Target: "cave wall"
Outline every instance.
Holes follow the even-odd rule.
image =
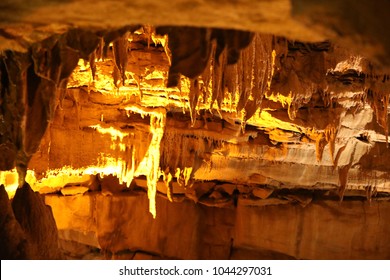
[[[0,44],[0,49],[24,50],[32,42],[36,42],[54,33],[61,33],[70,26],[75,26],[94,29],[105,28],[116,28],[125,25],[144,24],[208,27],[244,30],[273,34],[301,41],[320,41],[326,39],[330,39],[353,48],[358,48],[364,53],[383,65],[389,65],[389,54],[390,46],[386,28],[389,24],[386,12],[389,8],[389,4],[387,0],[374,1],[366,0],[357,2],[350,0],[339,1],[335,0],[329,1],[317,0],[313,1],[299,0],[253,1],[240,0],[220,1],[176,0],[167,2],[152,0],[128,0],[114,3],[104,0],[92,2],[87,0],[78,1],[74,0],[68,1],[34,0],[25,5],[23,1],[5,0],[2,4],[0,12],[0,28],[3,35]]]
[[[29,165],[29,169],[35,172],[35,189],[42,192],[62,193],[46,195],[46,203],[52,207],[63,250],[68,252],[68,258],[141,258],[216,259],[243,258],[354,259],[388,259],[386,216],[389,188],[386,137],[388,129],[387,108],[382,105],[380,97],[386,97],[387,76],[371,74],[369,61],[329,42],[309,44],[255,34],[255,41],[241,51],[236,65],[226,67],[221,73],[234,73],[233,78],[256,70],[254,53],[264,47],[266,52],[260,61],[268,65],[273,52],[266,44],[279,51],[274,56],[275,69],[272,75],[265,74],[262,82],[271,86],[251,88],[252,77],[235,84],[223,79],[227,90],[209,94],[212,99],[198,96],[194,102],[190,79],[179,74],[187,65],[180,59],[175,61],[179,86],[165,89],[170,76],[169,58],[162,44],[149,45],[147,34],[134,34],[131,43],[124,41],[129,53],[116,57],[116,46],[107,49],[107,57],[94,63],[79,62],[68,81],[68,87],[60,98],[51,123]],[[195,36],[204,37],[204,29],[194,31]],[[103,175],[119,177],[110,183]],[[190,30],[180,28],[175,36]],[[245,86],[257,92],[248,95]],[[173,49],[180,53],[191,49]],[[189,52],[197,59],[199,52]],[[236,102],[229,100],[234,95]],[[377,84],[385,85],[378,89]]]
[[[145,192],[134,191],[105,196],[98,192],[75,196],[46,195],[45,201],[52,208],[59,232],[59,238],[63,241],[68,241],[91,246],[105,253],[107,258],[131,258],[138,253],[143,253],[155,258],[194,259],[246,259],[250,258],[279,259],[386,259],[390,257],[389,237],[390,227],[388,221],[389,203],[384,201],[367,202],[359,200],[345,201],[340,205],[336,200],[315,200],[304,208],[297,203],[276,201],[268,199],[258,201],[240,198],[236,207],[228,207],[222,208],[210,207],[187,200],[180,202],[169,202],[165,197],[157,196],[157,210],[159,214],[154,221],[151,214],[145,215],[148,208],[148,200]]]
[[[44,199],[39,193],[35,193],[28,184],[26,184],[17,190],[14,198],[10,201],[3,185],[0,185],[0,240],[0,259],[14,259],[19,260],[23,259],[48,260],[59,259],[64,258],[59,248],[58,232],[51,208],[45,204]]]
[[[349,1],[211,1],[205,2],[176,0],[168,3],[153,1],[124,1],[114,4],[110,1],[69,1],[63,2],[33,1],[27,6],[21,1],[3,1],[0,5],[0,170],[8,170],[16,166],[19,172],[19,185],[23,186],[27,165],[34,176],[34,189],[41,192],[59,192],[64,195],[89,192],[82,196],[48,195],[45,200],[53,207],[62,245],[77,255],[77,250],[102,253],[109,258],[122,257],[141,258],[147,255],[157,258],[339,258],[389,258],[387,218],[389,183],[388,150],[389,52],[387,2]],[[1,212],[13,221],[13,211],[19,220],[2,233],[16,232],[21,241],[41,246],[47,258],[54,258],[40,235],[31,233],[35,221],[56,231],[49,213],[47,220],[29,216],[22,204],[12,211],[5,201]],[[108,182],[98,176],[110,174],[119,177],[120,189]],[[26,254],[16,251],[20,258],[42,258],[25,247]],[[146,22],[160,27],[154,31],[150,25],[137,26]],[[48,237],[55,244],[57,239],[53,235]],[[148,208],[156,220],[146,213]]]
[[[213,89],[208,92],[206,86],[201,87],[194,102],[189,79],[182,75],[179,87],[165,88],[169,78],[169,60],[163,47],[158,44],[147,45],[148,40],[145,34],[137,34],[129,45],[125,84],[116,87],[112,74],[116,68],[113,50],[108,50],[107,59],[95,61],[95,79],[91,81],[91,66],[78,65],[69,80],[68,88],[41,143],[39,150],[32,158],[29,168],[34,171],[38,179],[44,178],[47,171],[54,170],[67,174],[113,172],[123,181],[130,183],[134,177],[150,174],[150,166],[142,163],[149,153],[155,133],[151,115],[158,113],[165,123],[155,153],[159,155],[159,166],[163,175],[171,174],[175,181],[186,181],[182,184],[185,188],[197,180],[234,182],[240,184],[253,184],[260,188],[266,186],[276,189],[289,188],[323,189],[364,194],[370,187],[379,193],[387,193],[389,189],[389,169],[385,163],[387,156],[386,139],[389,123],[385,120],[388,114],[387,107],[381,104],[386,101],[388,82],[386,75],[373,76],[368,61],[344,48],[327,42],[312,44],[289,42],[282,38],[274,38],[256,34],[254,39],[266,42],[271,40],[276,51],[272,78],[266,75],[261,84],[271,83],[270,87],[252,87],[252,83],[259,82],[250,78],[240,83],[235,81],[247,67],[245,74],[255,70],[252,58],[245,60],[249,53],[263,51],[261,44],[253,43],[242,52],[242,56],[236,65],[226,65],[224,77],[231,75],[230,79],[221,79],[222,88],[214,90],[215,81],[208,86]],[[272,55],[272,48],[266,49],[260,62],[266,63]],[[204,74],[198,83],[207,84]],[[182,68],[187,64],[181,61]],[[246,94],[248,88],[252,94]]]

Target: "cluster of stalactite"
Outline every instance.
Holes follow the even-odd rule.
[[[313,57],[331,50],[331,44],[327,42],[308,44],[293,42],[270,35],[253,34],[245,31],[184,27],[158,27],[144,26],[142,32],[147,33],[148,43],[162,44],[170,64],[166,87],[181,87],[183,75],[189,79],[188,105],[193,125],[196,120],[199,108],[231,110],[240,114],[243,131],[247,121],[262,109],[263,98],[277,93],[285,98],[289,119],[294,120],[299,109],[311,101],[313,93],[323,90],[324,107],[330,108],[334,105],[332,93],[343,92],[347,85],[349,91],[363,91],[362,102],[368,102],[374,110],[377,122],[384,130],[387,143],[388,133],[388,111],[390,77],[386,75],[377,75],[349,70],[345,72],[327,72],[326,67],[309,71],[320,64]],[[56,108],[68,92],[66,83],[81,58],[90,64],[92,79],[96,74],[96,61],[107,57],[108,50],[112,45],[113,61],[113,80],[116,87],[125,86],[132,37],[141,26],[127,26],[120,29],[90,31],[73,29],[63,34],[55,35],[31,46],[26,53],[7,51],[0,53],[0,155],[0,170],[8,170],[16,166],[21,180],[19,184],[23,185],[28,162],[37,149]],[[189,137],[173,140],[176,136],[165,131],[166,112],[142,112],[151,117],[150,130],[153,136],[145,165],[151,168],[148,176],[149,198],[154,200],[160,167],[163,172],[168,186],[174,176],[186,186],[196,170],[203,162],[208,162],[214,146],[219,144],[206,139],[203,147],[197,147]],[[337,167],[337,160],[334,155],[339,123],[339,115],[322,130],[306,131],[307,136],[316,143],[317,161],[321,160],[324,148],[328,143],[333,163]],[[174,143],[186,149],[194,144],[192,157],[181,158],[179,154],[160,157],[161,149]],[[339,169],[342,197],[347,181],[349,165]],[[136,168],[132,164],[125,167],[130,179]],[[151,203],[151,212],[155,214],[155,205]]]
[[[330,75],[331,79],[328,79],[328,89],[334,92],[345,90],[345,86],[350,87],[355,91],[364,93],[358,97],[357,104],[353,110],[358,110],[364,107],[364,104],[368,103],[373,110],[376,121],[384,131],[386,145],[388,145],[388,109],[390,94],[390,76],[385,74],[380,75],[372,73],[372,69],[368,69],[367,73],[361,73],[354,70],[349,70],[342,74],[339,73]],[[348,181],[348,175],[349,171],[352,166],[352,162],[344,166],[338,167],[339,181],[339,193],[340,201],[344,200],[343,199]],[[375,193],[375,187],[366,187],[367,193],[367,199],[371,201],[372,194]],[[331,153],[334,153],[334,144],[330,146]],[[329,98],[327,103],[330,107],[332,100]],[[337,160],[332,156],[335,165],[337,165]],[[334,127],[330,132],[337,132]],[[335,134],[327,133],[331,136]],[[333,139],[334,137],[327,137]],[[350,156],[353,158],[354,154]]]
[[[347,70],[343,73],[335,72],[328,73],[326,78],[327,92],[328,95],[324,98],[325,106],[330,107],[334,101],[330,95],[332,93],[337,96],[337,94],[344,92],[347,90],[353,92],[360,92],[363,94],[357,95],[356,105],[351,109],[358,110],[364,107],[364,104],[368,103],[372,108],[377,122],[384,130],[386,144],[388,141],[388,108],[390,93],[390,75],[386,74],[375,74],[371,65],[367,67],[366,72],[359,72],[352,69]]]
[[[218,108],[222,109],[222,103],[229,100],[233,110],[241,113],[243,123],[252,116],[260,108],[264,96],[270,87],[275,56],[275,36],[255,34],[248,32],[232,30],[211,29],[182,27],[183,28],[161,27],[155,31],[160,34],[168,34],[169,42],[168,46],[172,55],[167,84],[168,87],[180,86],[180,74],[190,78],[189,105],[192,122],[196,119],[199,102],[212,108],[216,102]]]
[[[390,75],[374,75],[365,83],[370,85],[365,89],[366,95],[367,100],[373,109],[375,114],[377,123],[383,128],[385,133],[386,143],[388,143],[388,110],[390,94]]]
[[[20,53],[9,50],[0,52],[0,151],[3,156],[0,160],[0,170],[10,170],[16,165],[19,173],[20,186],[23,185],[28,163],[31,157],[37,150],[48,125],[52,119],[57,105],[66,95],[68,79],[81,58],[91,63],[92,74],[95,75],[96,70],[95,63],[96,56],[101,57],[106,53],[110,42],[122,37],[125,33],[135,31],[139,27],[129,26],[118,30],[93,32],[79,29],[73,29],[63,34],[54,35],[40,42],[31,45],[26,53]],[[119,70],[124,73],[124,62],[118,58],[117,66]]]

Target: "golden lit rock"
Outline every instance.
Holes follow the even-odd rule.
[[[214,1],[199,3],[177,0],[166,3],[150,0],[134,5],[127,0],[115,5],[98,0],[92,5],[87,1],[72,1],[47,5],[33,0],[27,8],[8,1],[6,6],[15,13],[0,12],[0,183],[11,199],[28,184],[35,193],[25,192],[30,201],[39,201],[41,194],[52,209],[64,255],[58,255],[52,245],[56,242],[55,234],[50,235],[51,243],[44,255],[53,258],[211,259],[246,258],[322,259],[389,258],[388,216],[387,211],[390,194],[388,135],[390,47],[383,26],[388,26],[388,3],[358,4],[346,0],[329,2],[298,0],[220,2],[216,10]],[[30,246],[45,246],[41,235],[33,236],[26,225],[36,218],[28,215],[19,200],[18,213],[5,204],[1,214],[9,220],[2,235],[7,241],[11,232],[18,236],[6,251],[17,258],[42,258],[25,247],[25,254],[14,249],[30,235],[35,238]],[[53,228],[49,212],[37,224]],[[367,19],[365,29],[359,25]],[[2,201],[8,199],[3,191]]]

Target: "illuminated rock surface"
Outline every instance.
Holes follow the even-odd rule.
[[[60,238],[64,241],[91,246],[89,253],[94,252],[92,248],[96,247],[106,253],[108,258],[119,258],[124,255],[133,255],[140,251],[159,258],[198,259],[215,259],[266,258],[331,259],[388,259],[390,249],[387,236],[390,231],[388,222],[389,203],[385,201],[375,201],[370,205],[364,201],[345,201],[340,206],[338,201],[320,198],[314,198],[310,204],[304,207],[295,202],[278,199],[269,200],[267,206],[264,199],[259,201],[239,197],[237,207],[233,206],[233,201],[221,208],[208,206],[188,200],[181,202],[170,202],[164,198],[157,196],[157,218],[143,214],[148,211],[147,195],[142,192],[129,192],[108,196],[95,192],[84,196],[70,197],[50,195],[46,197],[46,203],[51,206],[56,219]],[[76,256],[78,251],[69,251]]]
[[[168,3],[149,0],[128,2],[95,1],[91,9],[89,1],[69,1],[49,5],[42,1],[33,1],[27,8],[16,1],[5,1],[0,10],[0,182],[16,204],[20,199],[15,190],[27,181],[33,190],[45,195],[45,202],[51,206],[59,232],[60,246],[66,258],[169,258],[196,259],[221,258],[385,259],[390,257],[388,217],[390,190],[388,135],[388,110],[390,90],[390,46],[387,29],[389,18],[378,11],[388,10],[388,2],[314,1],[295,0],[261,1],[172,1]],[[1,216],[7,221],[3,235],[6,241],[15,232],[15,243],[10,243],[8,255],[17,258],[59,258],[54,234],[46,243],[30,231],[34,224],[44,232],[47,224],[54,228],[50,215],[40,221],[25,215],[35,203],[15,209],[16,221],[4,195]],[[17,243],[32,237],[31,246],[47,246],[42,256],[14,249]],[[352,14],[366,20],[364,29]]]

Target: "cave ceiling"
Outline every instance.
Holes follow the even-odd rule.
[[[303,205],[309,203],[314,195],[342,200],[346,197],[360,197],[366,199],[387,199],[390,192],[388,134],[388,119],[390,46],[385,26],[389,19],[378,12],[379,3],[361,13],[367,6],[354,3],[349,10],[344,7],[352,1],[301,1],[214,1],[201,5],[196,1],[151,1],[123,1],[114,5],[111,1],[68,1],[49,5],[43,1],[34,1],[28,6],[23,6],[17,1],[6,1],[0,4],[0,155],[0,177],[10,194],[26,179],[34,189],[43,192],[53,192],[71,186],[93,190],[93,176],[115,175],[124,188],[141,188],[148,192],[150,213],[156,216],[155,195],[164,195],[172,202],[187,198],[207,205],[224,207],[235,203],[237,194],[255,198],[253,203],[281,203],[292,200]],[[352,15],[359,11],[366,22],[363,29]],[[89,8],[96,13],[85,13]]]

